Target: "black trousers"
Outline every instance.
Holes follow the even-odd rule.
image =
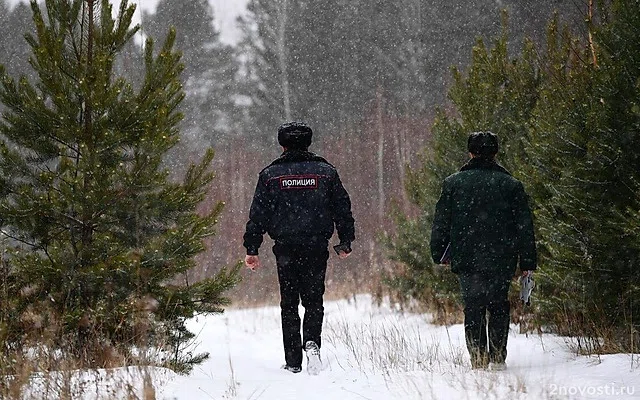
[[[286,364],[290,366],[302,366],[302,344],[313,340],[320,348],[322,326],[324,314],[323,297],[325,290],[325,278],[327,262],[329,255],[327,244],[322,245],[288,245],[276,243],[272,249],[276,257],[281,299],[280,303],[282,323],[283,341]],[[302,338],[301,340],[300,327],[301,321],[298,309],[300,300],[305,310],[302,328]]]
[[[464,305],[464,322],[466,343],[473,365],[483,365],[487,362],[503,363],[507,356],[507,343],[510,319],[510,305],[508,298],[511,276],[489,276],[481,274],[459,275]]]

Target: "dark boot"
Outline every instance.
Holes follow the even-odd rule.
[[[487,308],[489,313],[488,326],[489,363],[504,364],[507,356],[507,344],[510,319],[509,311],[510,307],[510,303],[507,301],[497,301],[489,304]]]
[[[487,349],[486,315],[486,311],[484,307],[474,307],[470,306],[464,308],[465,320],[465,338],[467,347],[471,360],[472,368],[477,369],[487,367],[489,361]]]

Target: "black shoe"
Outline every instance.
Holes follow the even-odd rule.
[[[282,368],[293,373],[300,373],[302,370],[302,368],[298,366],[296,366],[284,365]]]

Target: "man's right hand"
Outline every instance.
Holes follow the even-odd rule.
[[[350,256],[351,252],[347,252],[343,250],[342,250],[338,252],[338,257],[341,259],[345,259]]]
[[[260,261],[258,256],[256,255],[246,255],[245,258],[245,265],[250,269],[253,271],[260,267]]]

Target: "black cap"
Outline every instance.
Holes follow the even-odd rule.
[[[308,125],[303,122],[293,121],[294,122],[283,123],[278,129],[278,143],[282,146],[289,149],[301,149],[306,150],[311,145],[312,139],[312,130]]]
[[[468,151],[473,154],[477,156],[486,157],[494,157],[498,152],[499,146],[498,141],[498,137],[491,132],[487,131],[480,131],[471,133],[468,138]]]

